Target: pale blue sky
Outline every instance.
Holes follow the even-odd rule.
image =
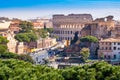
[[[119,19],[120,21],[120,0],[0,0],[0,16],[4,16],[12,18],[15,17],[22,18],[20,19],[25,19],[39,17],[45,18],[50,17],[54,14],[63,14],[78,13],[76,14],[81,13],[88,13],[92,14],[94,18],[101,17],[103,16],[104,17],[108,15],[114,15],[115,17],[115,19]]]

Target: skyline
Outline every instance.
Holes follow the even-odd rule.
[[[70,13],[77,14],[82,14],[86,13],[88,14],[92,14],[93,18],[96,19],[94,18],[104,17],[109,15],[113,15],[114,16],[116,20],[120,20],[120,14],[119,16],[120,6],[120,1],[116,0],[105,0],[107,1],[101,0],[44,0],[46,1],[42,0],[35,0],[37,1],[31,0],[19,0],[21,1],[9,0],[7,1],[1,0],[0,3],[4,3],[2,4],[0,4],[0,16],[3,17],[15,18],[26,19],[39,17],[44,18],[51,18],[53,14],[72,14]]]

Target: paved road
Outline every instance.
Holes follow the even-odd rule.
[[[52,52],[54,54],[53,50],[61,46],[63,46],[63,43],[61,42],[57,42],[59,43],[55,46],[44,50],[38,51],[35,52],[30,54],[30,55],[36,63],[37,64],[44,64],[44,60],[42,59],[48,59],[50,55],[51,57],[52,53],[51,55]]]
[[[59,43],[55,46],[50,48],[52,50],[53,50],[59,47],[64,47],[64,43],[62,42],[57,42]]]

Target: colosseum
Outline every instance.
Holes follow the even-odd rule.
[[[74,36],[74,34],[77,30],[79,33],[79,38],[81,35],[81,31],[83,27],[84,27],[86,23],[89,23],[93,21],[92,15],[90,14],[68,14],[70,15],[65,16],[67,15],[53,15],[53,21],[54,35],[59,37],[58,41],[59,40],[72,40]]]

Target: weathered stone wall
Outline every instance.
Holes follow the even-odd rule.
[[[106,21],[105,18],[98,18],[92,22],[85,25],[84,29],[83,27],[81,34],[82,32],[82,36],[85,36],[90,35],[95,36],[100,39],[101,38],[106,38],[110,37],[111,33],[111,31],[115,26],[115,21],[113,21],[111,16],[108,16]],[[109,19],[109,17],[110,17],[110,18]]]
[[[74,35],[74,34],[77,30],[79,32],[79,36],[81,36],[81,30],[84,26],[85,24],[93,21],[93,19],[91,15],[89,14],[70,14],[66,16],[64,15],[53,15],[53,21],[54,35],[58,36],[59,38],[59,40],[64,40],[62,39],[66,40],[70,40],[73,39]]]

